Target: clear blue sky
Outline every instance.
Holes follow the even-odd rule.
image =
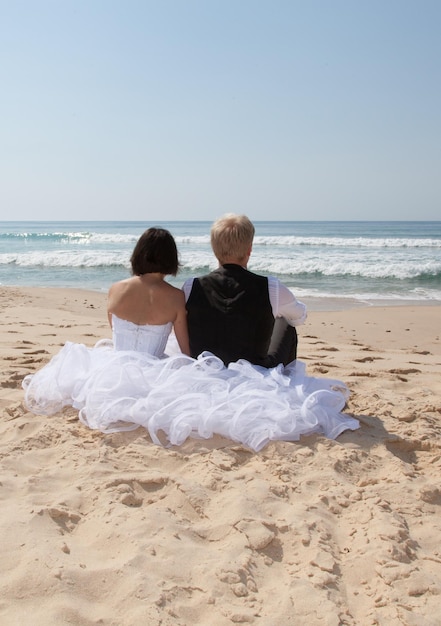
[[[196,219],[211,220],[227,211],[247,213],[252,219],[441,219],[441,0],[0,0],[0,219]]]

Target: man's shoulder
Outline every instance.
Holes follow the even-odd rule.
[[[247,269],[246,271],[250,278],[251,279],[262,284],[268,284],[268,277],[249,270]]]

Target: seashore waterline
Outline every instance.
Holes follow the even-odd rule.
[[[275,275],[294,291],[297,297],[307,303],[310,310],[337,310],[364,306],[441,305],[441,222],[305,222],[255,221],[256,233],[249,269],[264,275]],[[177,276],[167,279],[178,288],[190,276],[202,275],[217,266],[209,242],[210,221],[145,221],[140,222],[121,221],[99,222],[62,221],[58,222],[0,222],[0,285],[74,288],[106,292],[111,283],[130,275],[130,255],[137,238],[148,226],[161,226],[169,229],[176,239],[182,268]]]

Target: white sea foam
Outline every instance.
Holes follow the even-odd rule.
[[[367,238],[361,237],[351,238],[329,237],[308,237],[286,236],[274,236],[270,237],[256,236],[254,240],[254,246],[285,246],[289,247],[302,246],[315,247],[320,246],[338,248],[434,248],[441,249],[441,241],[437,239],[409,238]]]
[[[385,237],[332,237],[314,236],[276,235],[268,236],[256,235],[254,239],[254,247],[260,246],[265,247],[287,247],[292,248],[297,246],[306,247],[359,248],[441,248],[441,242],[438,238],[405,237],[401,238]],[[35,239],[57,239],[66,244],[108,244],[112,243],[119,244],[131,244],[136,242],[139,237],[140,232],[126,233],[108,233],[81,231],[63,232],[41,232],[37,233],[29,231],[17,233],[4,233],[0,236],[26,240]],[[175,235],[176,243],[186,245],[209,245],[210,241],[209,233],[202,235]]]
[[[283,276],[343,276],[382,279],[389,278],[406,279],[424,276],[428,277],[441,275],[441,259],[385,257],[380,258],[366,256],[359,260],[340,254],[330,257],[326,255],[296,255],[290,258],[275,253],[262,255],[257,253],[250,260],[249,269],[258,272]],[[109,250],[81,249],[62,249],[54,251],[40,251],[0,254],[0,265],[14,265],[24,267],[107,267],[116,266],[130,268],[130,250],[124,252]],[[203,251],[185,252],[179,256],[184,270],[198,272],[216,268],[217,263],[211,251]]]
[[[272,274],[294,288],[296,294],[328,298],[343,297],[359,299],[403,299],[426,300],[441,299],[441,227],[439,223],[317,223],[310,222],[288,223],[267,222],[258,224],[249,269],[265,275]],[[142,222],[95,223],[79,222],[46,224],[33,222],[25,223],[11,222],[0,224],[0,284],[75,285],[100,289],[119,279],[130,275],[130,256],[136,241],[147,225]],[[210,246],[209,223],[191,222],[175,222],[163,225],[172,232],[177,243],[182,267],[178,277],[169,279],[178,287],[186,277],[205,273],[215,268],[217,263]]]
[[[56,252],[40,252],[0,254],[0,265],[15,265],[21,267],[61,268],[84,267],[108,267],[115,266],[130,267],[129,255],[123,255],[119,253],[111,252],[104,252],[92,251],[88,252],[80,251],[61,250]]]

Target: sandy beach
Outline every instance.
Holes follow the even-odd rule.
[[[346,411],[360,421],[361,429],[344,433],[334,441],[315,435],[294,443],[271,443],[258,454],[226,439],[189,440],[180,448],[162,448],[152,444],[145,430],[107,435],[85,428],[72,408],[52,417],[36,416],[24,410],[21,380],[44,365],[67,340],[93,345],[99,339],[111,336],[105,313],[106,295],[82,290],[0,287],[1,430],[0,525],[2,567],[0,575],[0,623],[10,626],[90,625],[121,626],[230,626],[237,623],[264,626],[436,626],[441,624],[441,437],[441,308],[437,306],[385,306],[310,312],[306,324],[299,328],[299,359],[305,362],[309,374],[342,379],[352,390]]]

